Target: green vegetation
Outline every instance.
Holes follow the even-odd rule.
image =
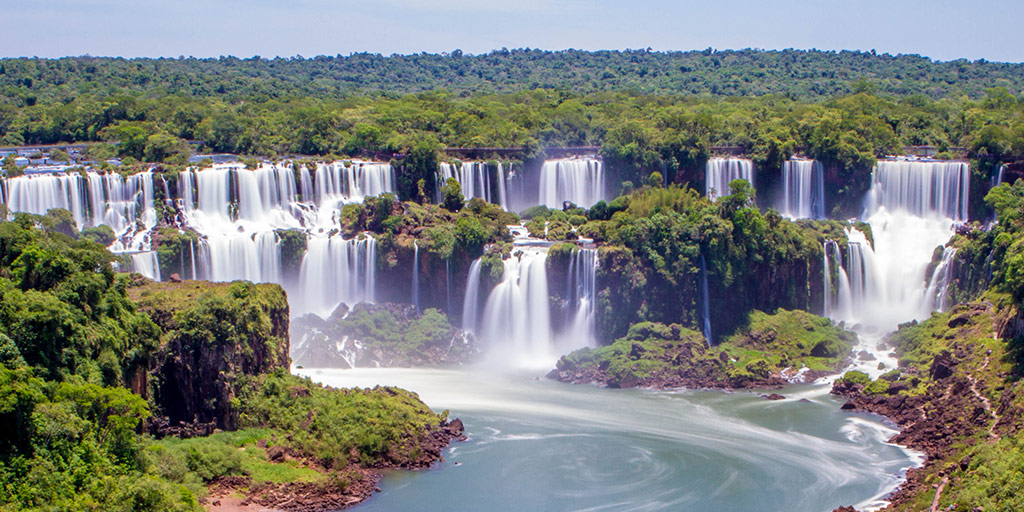
[[[440,455],[434,432],[443,421],[412,394],[392,387],[372,390],[331,390],[288,374],[287,307],[283,291],[277,285],[131,282],[129,276],[112,272],[110,253],[86,236],[64,234],[66,216],[57,211],[45,217],[18,213],[11,222],[0,222],[0,492],[5,510],[52,510],[197,511],[207,483],[218,477],[236,475],[251,485],[309,481],[343,490],[362,475],[355,467],[424,467]],[[166,438],[156,442],[147,432],[201,434],[205,421],[222,428],[244,430],[185,440]]]
[[[814,310],[820,302],[822,243],[826,238],[843,239],[839,222],[790,222],[772,210],[762,214],[753,204],[753,191],[742,181],[736,181],[733,194],[712,202],[695,191],[671,186],[664,188],[644,188],[605,204],[600,203],[587,212],[588,222],[579,228],[580,234],[601,241],[597,310],[598,331],[622,337],[630,324],[646,321],[667,323],[678,322],[691,329],[699,329],[700,293],[700,257],[705,257],[708,279],[713,332],[719,335],[733,331],[745,321],[745,313],[756,309],[771,310],[778,308]]]
[[[622,171],[630,183],[660,184],[655,171],[672,183],[690,182],[716,145],[738,146],[759,164],[776,167],[798,149],[831,167],[842,184],[829,191],[849,201],[861,198],[857,189],[846,187],[849,176],[864,173],[877,156],[898,152],[901,145],[933,145],[946,157],[952,147],[966,147],[974,156],[999,158],[1023,152],[1021,65],[961,61],[938,63],[915,56],[890,56],[852,52],[752,51],[660,53],[643,51],[603,52],[516,50],[477,56],[422,55],[383,57],[364,54],[310,59],[99,59],[90,57],[58,59],[0,59],[0,144],[12,145],[86,141],[102,142],[89,156],[102,159],[115,150],[129,162],[156,161],[180,165],[191,150],[183,141],[202,140],[202,150],[269,156],[289,154],[369,156],[400,153],[399,196],[404,199],[433,196],[439,150],[445,147],[522,147],[522,158],[537,157],[545,146],[599,145],[608,165]]]
[[[676,325],[645,322],[631,326],[627,335],[606,346],[580,349],[561,358],[551,376],[567,381],[582,382],[596,381],[613,387],[651,386],[656,387],[700,387],[733,388],[781,384],[793,377],[803,368],[810,370],[812,376],[834,371],[844,362],[856,339],[855,335],[832,325],[829,320],[801,311],[780,310],[771,315],[756,310],[749,315],[747,326],[739,330],[720,345],[708,347],[702,334]]]

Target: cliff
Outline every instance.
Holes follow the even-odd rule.
[[[231,405],[239,378],[289,368],[288,307],[285,294],[278,285],[245,283],[171,282],[155,282],[143,281],[129,288],[129,295],[141,311],[149,315],[162,330],[159,347],[152,355],[146,384],[137,389],[151,399],[156,416],[149,427],[155,432],[171,433],[187,424],[208,431],[214,427],[229,430],[236,428],[237,416]]]

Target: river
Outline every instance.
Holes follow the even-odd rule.
[[[619,390],[557,383],[529,371],[501,371],[486,367],[451,369],[297,369],[297,373],[334,387],[369,387],[388,384],[416,391],[436,411],[447,409],[464,422],[468,441],[454,443],[444,454],[445,462],[425,471],[388,473],[381,485],[383,491],[358,507],[358,511],[644,511],[667,510],[714,511],[830,511],[841,504],[874,509],[902,480],[906,470],[922,462],[919,455],[885,441],[896,432],[877,417],[840,411],[841,400],[827,394],[828,384],[792,386],[780,391],[787,399],[769,402],[753,392]]]

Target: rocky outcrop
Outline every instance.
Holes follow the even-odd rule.
[[[295,364],[305,367],[332,368],[433,366],[461,364],[470,361],[480,353],[473,336],[450,324],[446,315],[434,309],[419,312],[413,305],[400,303],[361,303],[350,309],[342,303],[326,320],[311,314],[301,317],[292,322],[291,331],[294,347],[292,353]]]
[[[241,377],[259,375],[273,370],[290,367],[288,332],[289,327],[288,308],[284,292],[279,286],[244,283],[189,282],[139,282],[128,291],[140,310],[147,313],[163,331],[160,344],[151,359],[144,384],[138,386],[149,398],[156,411],[148,427],[154,434],[187,436],[206,435],[215,428],[230,430],[235,427],[236,418],[231,406],[237,380]]]

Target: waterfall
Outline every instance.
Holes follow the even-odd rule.
[[[562,209],[564,201],[569,201],[580,207],[588,208],[597,202],[606,198],[606,190],[603,166],[600,160],[588,158],[573,158],[545,161],[541,169],[540,178],[540,203],[551,208]]]
[[[896,160],[879,162],[873,174],[871,190],[867,194],[862,219],[871,225],[873,245],[859,229],[846,229],[848,241],[845,261],[840,258],[837,243],[825,242],[827,279],[836,279],[836,289],[827,289],[825,311],[830,318],[870,326],[883,331],[895,329],[899,323],[927,317],[932,311],[946,308],[946,289],[955,250],[944,249],[942,262],[927,276],[934,248],[945,245],[952,235],[955,222],[966,220],[969,167],[966,163]]]
[[[131,254],[131,271],[138,273],[149,279],[159,281],[161,278],[159,263],[156,251],[145,251]]]
[[[901,160],[884,160],[878,162],[872,173],[872,187],[865,207],[868,212],[875,212],[884,207],[889,210],[902,211],[918,217],[948,218],[957,221],[965,221],[968,217],[970,170],[967,162]]]
[[[464,296],[462,318],[462,328],[467,331],[475,333],[478,328],[478,314],[480,299],[480,284],[481,258],[477,258],[471,264],[467,278],[467,283]]]
[[[492,203],[500,205],[503,209],[507,209],[507,198],[505,188],[505,176],[503,166],[499,163],[493,167],[485,162],[471,162],[440,163],[437,175],[437,201],[440,202],[443,198],[443,187],[449,178],[455,179],[460,185],[461,191],[465,199],[480,198]]]
[[[478,338],[490,347],[492,354],[505,360],[514,359],[521,363],[536,363],[542,361],[550,365],[553,335],[551,327],[546,268],[547,248],[522,247],[517,249],[517,255],[504,260],[504,270],[501,282],[489,294],[484,309]]]
[[[567,332],[562,336],[571,338],[570,345],[576,347],[595,345],[594,325],[595,321],[596,293],[596,276],[598,265],[598,251],[594,249],[581,249],[573,251],[568,274],[568,287],[574,307]]]
[[[931,309],[939,311],[945,311],[948,306],[948,288],[953,275],[953,266],[957,249],[953,247],[945,247],[942,254],[940,262],[935,268],[931,276],[928,281],[928,287],[925,297],[931,299]]]
[[[297,314],[313,313],[325,318],[331,314],[341,303],[351,306],[361,302],[373,302],[375,298],[376,272],[376,240],[369,236],[355,239],[345,239],[338,235],[333,236],[314,236],[309,239],[307,251],[301,263],[299,276],[300,288],[291,295]]]
[[[842,262],[842,257],[838,243],[833,240],[825,240],[824,245],[824,312],[826,317],[836,319],[847,320],[851,319],[851,306],[853,301],[850,289],[850,280]],[[834,279],[836,284],[832,285]]]
[[[195,253],[194,242],[190,238],[189,242],[190,262],[191,266],[192,280],[197,280],[196,262]]]
[[[703,254],[701,254],[699,260],[701,283],[701,301],[702,323],[702,331],[709,346],[712,345],[712,334],[710,318],[710,304],[706,266]]]
[[[992,181],[992,187],[998,186],[1002,184],[1004,179],[1004,174],[1006,169],[1006,165],[1004,164],[999,167],[997,174]]]
[[[780,213],[789,218],[794,219],[802,218],[821,219],[825,218],[824,176],[822,164],[815,160],[789,160],[784,163],[782,171],[783,183],[783,201],[779,208]]]
[[[417,242],[414,239],[414,259],[413,266],[412,289],[412,301],[417,311],[420,311],[419,295],[419,251]]]
[[[62,208],[71,212],[78,229],[102,225],[111,227],[117,240],[111,245],[110,250],[117,253],[143,251],[149,251],[149,233],[156,225],[157,215],[154,205],[153,172],[144,171],[126,179],[115,173],[100,174],[93,172],[70,174],[28,175],[5,180],[6,204],[10,212],[23,212],[44,215],[49,209]]]
[[[395,193],[395,172],[390,164],[380,163],[354,161],[338,162],[327,164],[318,164],[313,181],[313,193],[322,210],[325,204],[352,203],[362,202],[365,197],[376,196],[386,193]]]
[[[713,199],[731,194],[729,183],[737,179],[745,179],[754,187],[753,164],[751,160],[738,158],[712,158],[707,161],[705,180],[706,196]]]
[[[87,225],[86,211],[87,211],[85,178],[74,173],[73,175],[29,175],[8,179],[8,209],[12,212],[22,212],[43,215],[50,209],[60,208],[70,210],[77,224],[80,229]]]

